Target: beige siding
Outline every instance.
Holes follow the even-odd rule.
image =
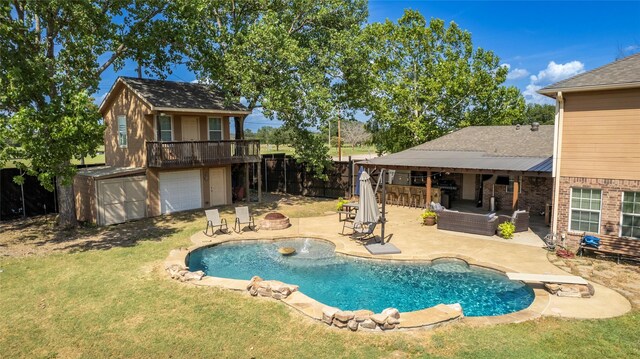
[[[199,140],[204,141],[208,140],[208,117],[222,117],[223,133],[224,139],[230,139],[230,133],[229,116],[227,116],[222,113],[213,112],[204,114],[200,113],[184,112],[168,112],[167,110],[166,114],[172,116],[173,120],[174,141],[182,141],[182,117],[194,117],[198,118],[199,122],[200,136]],[[152,130],[149,139],[151,141],[155,140],[155,135],[153,132],[153,122],[149,122],[152,124]]]
[[[560,176],[635,180],[640,178],[640,89],[600,92],[570,93],[565,94],[565,108],[563,121],[562,154]]]
[[[149,107],[124,85],[120,84],[114,91],[113,99],[111,104],[104,115],[105,125],[105,163],[110,166],[133,167],[142,167],[146,165],[146,160],[145,139],[153,139],[154,134],[153,129],[152,116],[146,115],[149,111]],[[124,114],[127,118],[127,130],[128,140],[127,147],[122,148],[118,146],[118,140],[117,117]]]

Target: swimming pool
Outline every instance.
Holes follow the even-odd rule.
[[[521,310],[529,306],[534,298],[533,290],[521,282],[511,281],[499,272],[469,265],[464,261],[456,259],[440,259],[429,262],[395,262],[365,259],[336,254],[333,244],[320,240],[306,238],[271,241],[230,242],[196,250],[189,255],[188,264],[191,271],[201,270],[210,276],[249,280],[254,274],[266,279],[278,280],[286,283],[298,285],[301,292],[324,304],[346,310],[368,309],[377,312],[392,306],[403,312],[414,311],[434,306],[441,303],[447,304],[460,303],[466,316],[491,316],[505,314]],[[279,247],[294,247],[297,251],[293,256],[283,256],[278,253]]]

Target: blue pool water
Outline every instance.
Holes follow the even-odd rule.
[[[514,312],[529,307],[534,297],[532,289],[520,282],[508,280],[505,276],[495,271],[467,265],[464,261],[453,259],[443,259],[421,263],[403,263],[361,259],[335,254],[333,245],[323,241],[311,239],[292,239],[292,240],[225,243],[195,251],[190,255],[188,264],[191,271],[202,270],[210,276],[249,280],[254,275],[299,286],[299,290],[322,303],[345,310],[369,309],[375,312],[391,307],[404,311],[413,311],[441,304],[461,303],[465,316],[491,316]],[[297,251],[295,255],[286,257],[277,252],[278,247],[294,247]]]

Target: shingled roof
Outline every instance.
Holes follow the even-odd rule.
[[[101,105],[101,109],[107,102],[116,85],[121,82],[127,86],[144,101],[156,110],[222,111],[247,113],[250,113],[246,107],[239,103],[227,103],[223,92],[213,89],[208,85],[198,83],[180,82],[161,80],[126,77],[119,77],[109,93]]]
[[[541,125],[537,131],[533,131],[530,126],[469,126],[436,139],[403,151],[369,160],[361,163],[370,166],[396,168],[400,167],[415,168],[465,169],[470,170],[487,171],[551,172],[552,164],[554,125]]]
[[[546,95],[554,95],[559,91],[568,92],[623,88],[640,87],[640,53],[624,58],[592,70],[558,82],[548,86],[539,90],[538,93]]]

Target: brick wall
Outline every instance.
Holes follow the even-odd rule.
[[[544,212],[546,203],[550,203],[553,193],[553,179],[546,177],[523,177],[522,184],[522,188],[518,198],[519,203],[518,205],[519,209],[525,209],[530,211],[532,215]],[[495,196],[496,206],[498,210],[510,210],[512,207],[513,197],[513,193],[506,191],[507,186],[495,184]],[[483,209],[490,210],[490,199],[493,192],[492,185],[486,181],[483,184]]]
[[[622,194],[626,191],[640,191],[640,180],[625,180],[603,179],[575,177],[561,177],[559,186],[558,231],[560,235],[566,234],[566,245],[573,247],[577,247],[579,243],[582,233],[574,232],[569,232],[569,216],[570,208],[571,188],[581,188],[602,189],[602,207],[600,223],[600,233],[607,234],[618,235],[620,230],[620,223]]]

